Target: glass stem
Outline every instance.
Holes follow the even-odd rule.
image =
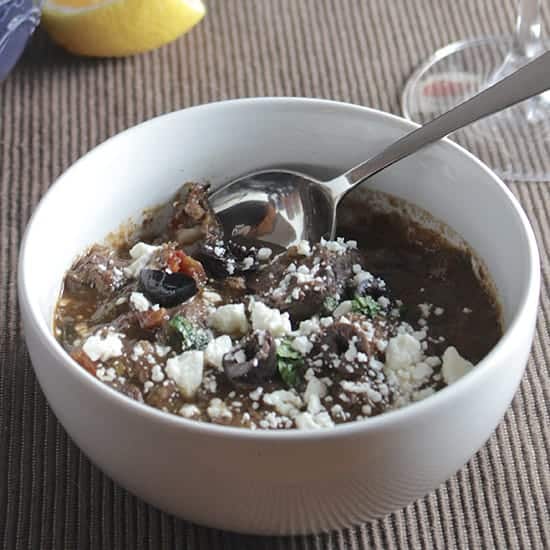
[[[516,26],[514,34],[510,56],[514,58],[522,58],[525,62],[533,58],[542,53],[541,34],[541,20],[542,0],[519,0],[518,7],[519,12],[516,21]]]
[[[502,64],[492,75],[489,79],[489,85],[493,84],[517,70],[534,58],[543,53],[544,50],[541,38],[541,18],[542,0],[518,0],[518,15],[516,21],[516,27],[512,39],[511,49],[506,56]]]

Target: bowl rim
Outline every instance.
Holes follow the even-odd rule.
[[[358,115],[365,114],[390,122],[393,127],[409,131],[420,126],[399,116],[361,105],[325,99],[292,97],[256,97],[211,102],[169,112],[147,120],[121,131],[94,147],[66,169],[54,182],[40,200],[27,225],[20,247],[18,267],[18,295],[24,321],[32,324],[37,336],[59,362],[81,381],[86,391],[103,392],[104,397],[130,410],[132,414],[171,426],[175,429],[188,430],[223,439],[278,441],[328,440],[383,430],[400,423],[407,418],[418,416],[440,406],[446,400],[469,390],[491,369],[499,368],[499,359],[504,357],[525,323],[531,315],[533,300],[537,303],[540,290],[540,258],[534,233],[526,215],[516,198],[499,177],[474,155],[446,137],[441,141],[478,167],[506,198],[510,202],[528,245],[528,281],[523,290],[517,311],[501,338],[485,357],[466,375],[454,383],[417,402],[358,422],[350,422],[316,430],[256,430],[197,421],[159,410],[146,404],[135,401],[108,386],[82,369],[67,353],[55,338],[51,329],[43,319],[36,300],[32,300],[32,291],[26,283],[26,267],[29,263],[28,249],[34,233],[38,231],[37,223],[38,213],[48,208],[49,204],[62,189],[63,183],[75,167],[96,152],[118,140],[124,140],[135,131],[164,119],[177,116],[186,111],[205,111],[222,108],[288,105],[327,108],[355,111]]]

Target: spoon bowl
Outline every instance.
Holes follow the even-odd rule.
[[[282,170],[270,170],[253,173],[231,182],[214,191],[208,198],[228,236],[242,236],[286,248],[302,240],[317,242],[324,238],[330,238],[334,223],[335,209],[329,189],[318,180],[297,172]]]

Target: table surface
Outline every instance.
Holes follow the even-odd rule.
[[[92,465],[68,437],[48,407],[35,378],[24,343],[16,299],[16,260],[23,229],[36,203],[56,177],[83,153],[117,132],[156,115],[195,104],[236,97],[275,95],[321,97],[353,102],[399,113],[399,98],[410,71],[437,48],[463,37],[508,33],[513,28],[515,1],[509,0],[209,0],[209,14],[199,26],[175,43],[150,53],[126,59],[89,60],[72,57],[54,45],[39,31],[18,67],[0,88],[0,548],[195,548],[199,549],[238,548],[381,548],[550,548],[550,340],[548,334],[550,319],[550,185],[509,183],[531,220],[541,249],[543,289],[535,342],[524,380],[502,423],[484,447],[453,478],[425,498],[378,521],[335,533],[289,539],[248,537],[202,528],[166,515],[126,492]],[[550,149],[546,143],[546,155],[525,148],[525,162],[550,162]],[[474,151],[490,164],[491,151]]]

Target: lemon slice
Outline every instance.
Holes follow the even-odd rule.
[[[202,19],[206,11],[202,0],[46,0],[43,7],[42,24],[53,40],[71,52],[79,55],[99,57],[123,56],[135,54],[159,47],[175,39],[189,30]]]

